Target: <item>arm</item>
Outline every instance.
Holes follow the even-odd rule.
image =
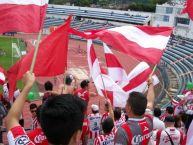
[[[109,99],[105,100],[107,101],[109,108],[108,107],[110,116],[113,120],[114,121],[115,121],[114,118],[114,114],[113,107]]]
[[[155,95],[153,83],[152,79],[151,77],[148,81],[148,88],[147,99],[148,103],[147,104],[147,108],[151,109],[152,111],[154,107],[154,105]]]
[[[28,93],[30,90],[32,86],[35,81],[35,79],[34,74],[30,74],[28,71],[24,76],[23,78],[24,86],[24,87],[22,91],[12,106],[7,116],[6,121],[6,127],[8,132],[11,128],[18,126],[19,126],[19,119],[23,109],[24,104],[26,100]]]

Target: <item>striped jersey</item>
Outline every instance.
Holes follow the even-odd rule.
[[[147,115],[145,115],[145,117],[141,119],[131,118],[129,118],[127,122],[122,125],[117,131],[115,137],[115,145],[147,145],[150,140],[151,136],[152,136],[153,126],[153,121],[151,116]]]
[[[95,139],[98,135],[99,137],[100,132],[101,120],[101,115],[98,113],[94,114],[89,114],[88,117],[88,122],[90,130],[90,137],[89,138],[91,139]]]
[[[13,127],[12,130],[11,128],[7,135],[9,145],[35,145],[29,138],[26,134],[25,130],[20,126],[15,126],[17,127]]]
[[[108,134],[101,135],[96,138],[95,137],[94,144],[95,145],[114,145],[114,143],[115,131],[112,130],[112,132]]]

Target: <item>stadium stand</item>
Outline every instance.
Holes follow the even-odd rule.
[[[124,22],[132,24],[138,24],[142,25],[146,23],[146,22],[149,18],[149,16],[133,15],[126,14],[122,14],[116,13],[112,11],[113,12],[103,12],[99,11],[85,10],[80,9],[82,8],[77,9],[67,8],[56,8],[52,6],[49,6],[47,10],[47,14],[67,15],[72,15],[81,17],[86,18],[91,18],[103,20],[107,20],[119,22]]]

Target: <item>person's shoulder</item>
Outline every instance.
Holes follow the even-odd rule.
[[[9,144],[12,144],[10,145],[15,144],[30,145],[34,145],[29,138],[24,129],[25,128],[20,127],[22,126],[17,126],[12,128],[8,131],[8,132],[7,136]]]

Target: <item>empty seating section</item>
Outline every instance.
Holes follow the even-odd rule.
[[[168,65],[174,69],[178,75],[180,83],[181,88],[179,88],[179,92],[177,93],[181,93],[185,88],[185,84],[189,81],[193,82],[193,74],[191,73],[187,73],[193,71],[193,56],[191,57],[189,56],[193,54],[193,40],[189,40],[185,38],[182,38],[177,36],[173,36],[170,40],[167,47],[169,47],[168,48],[163,55],[162,60]]]
[[[115,27],[115,26],[109,23],[101,23],[93,22],[90,20],[81,22],[77,20],[73,20],[71,24],[71,26],[78,29],[82,31],[84,30],[93,29],[107,28],[111,28]],[[64,23],[65,20],[64,19],[56,18],[50,18],[48,17],[45,19],[44,28],[49,28],[51,26],[58,26]]]
[[[65,15],[69,15],[71,14],[75,16],[78,16],[86,18],[91,18],[107,20],[115,21],[119,21],[128,23],[137,24],[145,24],[146,20],[150,17],[148,16],[134,15],[124,14],[114,13],[113,11],[111,12],[105,12],[89,10],[76,9],[68,8],[60,8],[48,7],[47,12],[47,14],[52,14]]]

